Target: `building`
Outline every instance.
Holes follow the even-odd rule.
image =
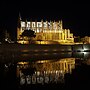
[[[86,36],[82,38],[82,42],[85,44],[90,44],[90,37],[88,36]]]
[[[28,62],[18,62],[17,65],[17,71],[16,69],[17,73],[17,77],[19,78],[21,86],[22,85],[26,83],[29,84],[38,84],[42,83],[40,84],[51,83],[60,83],[58,84],[66,82],[65,81],[64,79],[66,78],[64,77],[66,73],[68,73],[72,74],[72,70],[75,69],[75,58],[63,58],[65,59],[60,59],[56,61],[50,60],[39,60],[31,64]],[[34,74],[33,71],[31,75],[28,75],[26,76],[22,71],[24,68],[25,70],[29,68],[27,67],[31,67],[34,71]],[[27,76],[28,76],[30,77],[27,78]]]
[[[73,34],[72,32],[71,34],[69,29],[63,29],[63,24],[62,20],[58,21],[42,21],[44,20],[38,21],[26,21],[28,20],[24,21],[20,19],[22,18],[20,16],[19,19],[17,30],[17,42],[20,43],[25,43],[23,44],[28,43],[28,41],[24,39],[23,41],[21,36],[20,36],[24,30],[29,30],[30,29],[34,31],[35,31],[36,36],[34,40],[38,43],[43,44],[49,44],[49,42],[54,43],[73,43],[74,41]]]

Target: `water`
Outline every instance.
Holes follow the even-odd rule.
[[[0,63],[0,88],[4,88],[21,89],[38,89],[36,88],[43,89],[56,89],[77,88],[83,88],[81,87],[89,88],[90,82],[90,64],[89,51],[87,56],[86,54],[83,56],[80,56],[79,53],[75,54],[74,57],[70,57],[70,54],[69,57],[61,58],[61,55],[59,59],[59,54],[57,53],[52,56],[46,55],[46,56],[42,58],[42,54],[38,59],[36,57],[32,58],[29,58],[29,62],[28,60],[24,61],[18,60],[18,58],[14,58],[14,61],[20,61],[18,62],[12,62],[4,63]],[[85,56],[86,55],[86,58]]]

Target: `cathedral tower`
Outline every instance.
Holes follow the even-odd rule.
[[[17,25],[17,39],[18,41],[20,36],[21,30],[21,17],[20,13],[19,13]]]

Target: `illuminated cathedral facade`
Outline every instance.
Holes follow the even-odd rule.
[[[38,21],[26,21],[28,20],[24,21],[20,19],[22,18],[19,18],[19,26],[17,28],[17,42],[23,44],[27,44],[28,42],[27,38],[22,39],[21,35],[24,31],[25,30],[33,30],[35,32],[36,36],[33,40],[37,42],[39,45],[39,43],[42,44],[49,44],[50,42],[53,43],[73,43],[74,41],[73,33],[72,32],[71,34],[69,29],[63,29],[63,24],[62,20],[58,21],[42,21],[44,20]]]

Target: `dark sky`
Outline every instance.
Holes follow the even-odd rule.
[[[51,3],[45,2],[42,0],[42,2],[38,3],[40,2],[34,2],[36,1],[30,2],[32,3],[26,1],[26,2],[22,0],[22,2],[15,1],[15,2],[12,0],[12,2],[5,3],[3,0],[0,4],[0,30],[3,29],[7,29],[10,34],[15,38],[16,33],[17,21],[19,12],[20,12],[22,19],[39,20],[43,19],[44,20],[49,20],[47,21],[52,20],[61,20],[62,18],[63,22],[63,27],[67,29],[70,29],[71,31],[74,35],[75,36],[83,36],[87,35],[90,36],[90,28],[89,26],[90,16],[89,12],[90,14],[90,5],[88,4],[67,4],[55,2]]]

